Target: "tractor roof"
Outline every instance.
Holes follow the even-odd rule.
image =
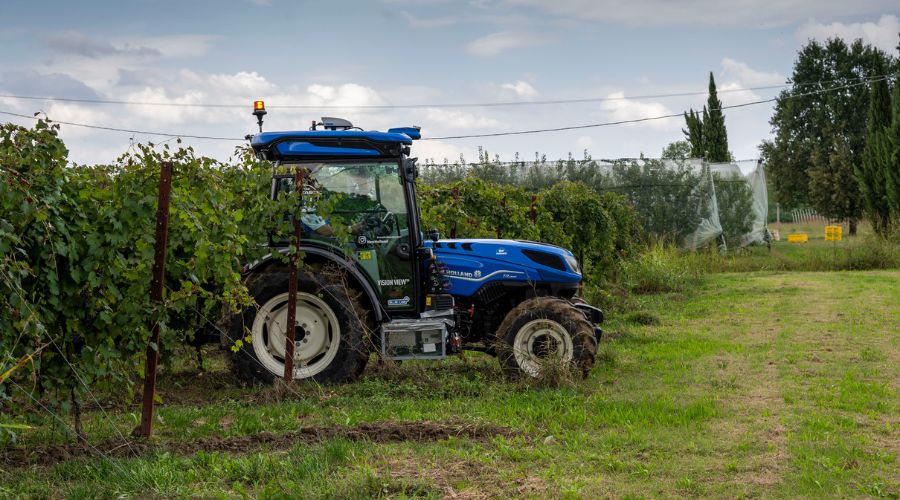
[[[325,130],[266,132],[254,135],[251,140],[251,145],[256,153],[262,158],[270,160],[336,159],[360,157],[371,158],[399,156],[403,145],[410,145],[414,139],[420,139],[420,132],[416,127],[391,128],[387,132],[350,130]]]

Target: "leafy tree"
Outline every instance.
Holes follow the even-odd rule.
[[[818,151],[813,154],[813,167],[809,170],[810,184],[809,189],[811,205],[822,215],[831,219],[839,219],[848,218],[852,221],[859,217],[862,211],[861,200],[859,193],[859,185],[854,175],[854,157],[849,140],[839,135],[835,135],[831,153],[827,157]],[[855,232],[851,221],[851,235]]]
[[[717,202],[719,213],[719,218],[726,244],[728,248],[736,248],[744,245],[744,237],[752,231],[755,214],[753,210],[753,194],[747,182],[741,175],[735,173],[730,175],[722,174],[714,174],[714,178]]]
[[[607,181],[610,185],[604,189],[623,195],[634,206],[643,227],[647,233],[656,237],[681,242],[695,231],[702,220],[711,217],[710,206],[711,187],[702,174],[683,164],[669,165],[657,160],[641,160],[616,163]]]
[[[774,142],[763,147],[774,182],[776,199],[786,207],[801,206],[810,203],[821,213],[827,213],[836,218],[850,218],[850,233],[855,234],[855,219],[859,216],[860,196],[854,169],[860,163],[866,136],[866,117],[869,100],[869,87],[863,80],[880,76],[878,62],[882,62],[885,68],[895,68],[896,60],[883,52],[858,40],[849,45],[841,39],[830,39],[824,44],[812,40],[800,50],[790,80],[794,87],[782,91],[778,98],[771,122],[775,136]],[[841,175],[847,182],[827,184],[821,181],[837,145],[845,146],[847,151],[837,157],[846,156],[850,175]],[[845,211],[837,211],[832,207],[822,205],[829,199],[843,198]],[[815,182],[811,182],[812,170],[818,170],[819,174]],[[812,194],[814,185],[820,192]],[[839,195],[830,191],[845,191]]]
[[[861,163],[856,166],[855,174],[859,182],[860,190],[867,215],[877,233],[885,234],[889,231],[890,215],[887,187],[887,172],[892,142],[890,137],[891,113],[890,91],[886,80],[875,81],[871,86],[867,125],[867,135]],[[876,61],[875,67],[878,72],[883,73],[884,69],[882,61]]]
[[[691,158],[694,149],[690,141],[684,140],[670,143],[662,150],[661,159],[680,160],[685,160]]]

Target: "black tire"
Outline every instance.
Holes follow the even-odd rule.
[[[498,358],[502,368],[509,377],[514,379],[524,376],[538,377],[529,366],[520,366],[521,356],[517,356],[515,351],[517,336],[527,335],[522,329],[540,319],[560,326],[556,331],[559,336],[567,335],[571,342],[571,359],[568,367],[586,377],[593,366],[597,350],[597,344],[593,328],[581,312],[566,300],[553,297],[538,297],[524,301],[514,308],[506,315],[497,332]],[[539,357],[540,353],[532,353]]]
[[[315,295],[332,310],[340,328],[340,341],[333,358],[323,370],[309,377],[294,380],[310,380],[325,384],[343,383],[357,379],[365,368],[370,351],[367,335],[367,319],[363,317],[365,309],[350,295],[344,286],[325,283],[318,277],[308,272],[301,272],[298,277],[298,293],[302,292]],[[233,317],[230,332],[232,340],[243,339],[243,345],[235,352],[231,350],[232,366],[237,375],[246,382],[270,384],[277,379],[283,377],[283,358],[280,373],[270,370],[258,357],[253,344],[254,339],[247,341],[258,312],[263,305],[288,292],[289,275],[285,273],[263,274],[251,287],[250,293],[257,305],[246,308],[242,313]]]

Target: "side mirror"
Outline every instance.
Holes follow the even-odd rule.
[[[430,229],[428,233],[429,238],[433,241],[436,242],[440,239],[440,234],[438,229]]]
[[[418,177],[419,173],[418,167],[416,163],[419,158],[408,158],[404,160],[403,167],[403,176],[407,181],[412,182]]]

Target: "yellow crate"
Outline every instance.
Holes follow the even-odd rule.
[[[808,242],[808,233],[795,233],[793,234],[789,234],[787,238],[788,242],[793,243],[804,243]]]
[[[842,241],[842,226],[825,226],[825,241]]]

